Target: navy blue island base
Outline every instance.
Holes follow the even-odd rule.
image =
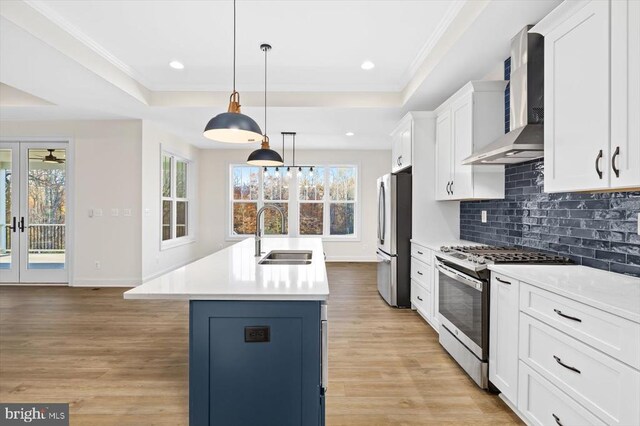
[[[324,425],[324,393],[321,380],[321,301],[220,301],[196,300],[190,302],[190,316],[189,413],[191,426],[288,426]]]

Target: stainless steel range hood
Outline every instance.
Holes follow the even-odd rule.
[[[510,131],[492,143],[479,149],[461,163],[467,165],[479,165],[512,164],[526,161],[544,156],[543,122],[544,116],[544,40],[541,35],[528,32],[531,26],[526,26],[512,39],[511,46],[510,103]]]

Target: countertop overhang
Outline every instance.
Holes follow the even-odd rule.
[[[490,265],[489,269],[496,272],[570,298],[591,306],[611,313],[635,322],[640,323],[640,278],[605,271],[578,265]]]
[[[322,301],[327,300],[329,293],[324,254],[321,238],[298,238],[264,237],[262,241],[262,250],[266,253],[259,257],[254,256],[254,238],[251,237],[196,261],[150,280],[124,293],[124,299],[165,299],[188,300],[245,300],[302,301],[309,300]],[[311,263],[306,265],[265,265],[257,263],[272,250],[312,250]]]

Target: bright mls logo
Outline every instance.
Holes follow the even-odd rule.
[[[44,426],[69,426],[69,404],[59,403],[46,404],[44,403],[14,403],[10,404],[0,403],[0,426],[26,425],[25,424]]]

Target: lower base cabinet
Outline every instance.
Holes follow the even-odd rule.
[[[189,417],[191,426],[209,425],[236,426],[256,425],[275,426],[324,425],[324,398],[321,380],[321,301],[190,301]]]
[[[517,405],[519,410],[533,425],[575,426],[590,425],[604,426],[605,424],[547,380],[524,363],[520,361],[519,368],[519,388]]]

